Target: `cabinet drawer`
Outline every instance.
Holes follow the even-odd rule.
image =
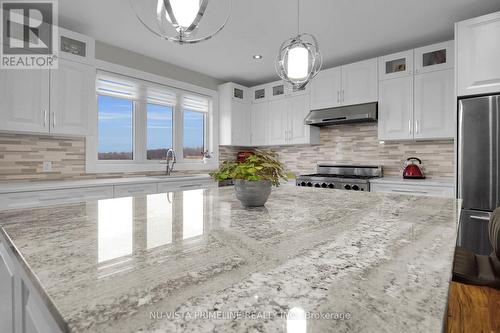
[[[419,185],[393,184],[371,184],[371,192],[401,194],[421,196],[446,197],[454,197],[454,187]]]
[[[2,194],[0,196],[0,210],[32,207],[77,202],[109,198],[113,197],[113,186],[101,186],[99,187],[80,188],[70,189],[65,189],[41,191],[25,192]]]
[[[158,183],[158,193],[163,193],[168,192],[188,190],[192,189],[216,187],[216,182],[210,179],[205,180],[195,181],[187,183],[185,182],[180,183],[168,182],[162,183]]]
[[[152,183],[150,184],[145,184],[123,185],[115,185],[114,188],[114,197],[124,197],[137,195],[144,194],[152,194],[157,193],[157,185],[156,183]]]

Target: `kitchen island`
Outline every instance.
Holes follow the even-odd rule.
[[[62,332],[299,332],[351,332],[442,332],[459,216],[460,203],[453,199],[303,188],[283,186],[273,191],[265,207],[246,209],[234,198],[233,188],[205,189],[102,200],[40,208],[0,212],[1,240],[34,287]]]

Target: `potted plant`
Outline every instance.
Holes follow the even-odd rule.
[[[284,166],[276,157],[276,153],[255,150],[254,154],[249,156],[242,163],[224,161],[218,170],[209,174],[215,179],[219,181],[230,179],[234,179],[234,186],[237,199],[246,207],[256,207],[263,206],[266,202],[271,192],[272,185],[278,187],[281,179],[286,180]]]

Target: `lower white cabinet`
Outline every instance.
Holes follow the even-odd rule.
[[[125,197],[144,194],[153,194],[157,193],[157,183],[150,183],[146,184],[142,184],[124,185],[114,185],[114,197],[116,198],[121,197]]]
[[[167,192],[180,191],[202,188],[207,188],[216,187],[217,183],[211,179],[203,180],[185,182],[170,182],[158,183],[157,188],[158,186],[158,193],[163,193]]]
[[[384,183],[370,183],[370,191],[377,193],[389,193],[411,195],[420,196],[443,197],[447,197],[451,198],[454,197],[454,186],[450,184],[449,186],[426,185],[424,184]]]
[[[42,191],[20,192],[0,194],[0,210],[32,207],[59,204],[79,202],[89,200],[95,200],[109,198],[113,198],[113,186],[97,186],[97,187],[61,189]]]
[[[5,240],[0,234],[0,332],[11,333],[61,333],[62,329],[58,325],[42,299],[42,298],[17,259],[8,248]]]

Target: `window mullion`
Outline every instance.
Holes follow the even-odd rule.
[[[134,146],[135,150],[134,157],[134,161],[143,163],[142,162],[146,162],[147,129],[146,131],[147,115],[147,103],[143,100],[139,100],[135,102],[135,131]]]
[[[177,103],[174,109],[174,120],[173,124],[174,128],[174,140],[173,144],[176,155],[178,162],[183,163],[183,118],[181,102],[181,95],[179,94],[177,98]]]

